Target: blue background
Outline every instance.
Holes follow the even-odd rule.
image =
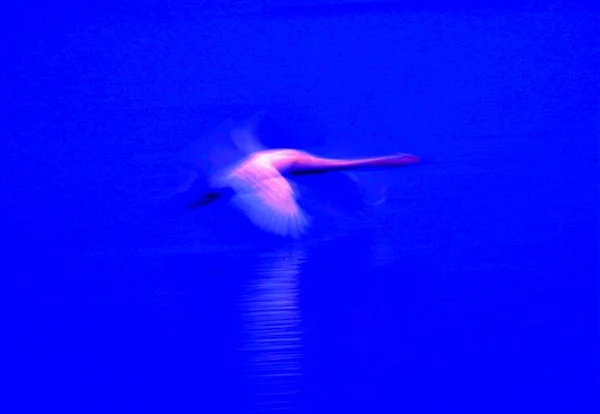
[[[399,7],[388,2],[305,1],[303,7],[275,0],[262,2],[205,2],[203,6],[152,3],[79,7],[24,5],[11,15],[6,59],[2,207],[6,248],[3,299],[7,317],[5,341],[10,412],[65,410],[81,412],[351,412],[594,412],[597,385],[598,137],[597,16],[587,10],[517,7]],[[177,162],[180,150],[229,117],[244,117],[261,108],[269,111],[262,135],[267,145],[306,149],[325,156],[350,157],[409,152],[424,157],[423,165],[367,175],[367,179],[390,187],[387,201],[376,207],[358,207],[354,187],[334,176],[307,179],[304,202],[315,218],[310,234],[298,242],[262,234],[223,202],[168,221],[156,220],[152,213],[185,177]]]

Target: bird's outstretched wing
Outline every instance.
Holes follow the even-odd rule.
[[[309,218],[296,201],[297,195],[290,183],[270,164],[264,162],[259,165],[255,163],[246,163],[233,170],[229,176],[229,181],[236,193],[230,202],[236,207],[243,211],[255,225],[265,230],[279,235],[297,237],[304,233],[309,224]]]

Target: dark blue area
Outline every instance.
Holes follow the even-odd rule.
[[[224,6],[211,1],[203,11],[182,5],[75,7],[18,8],[5,57],[8,83],[2,92],[8,107],[3,111],[2,208],[6,258],[1,298],[7,320],[4,326],[10,412],[255,412],[275,410],[308,413],[361,412],[596,412],[597,341],[599,80],[598,76],[597,15],[572,8],[566,13],[532,7],[398,7],[388,2],[322,2],[322,7],[275,0]],[[366,188],[388,188],[384,204],[362,206],[358,186],[343,174],[299,177],[300,201],[314,219],[309,235],[296,242],[262,232],[224,201],[166,219],[155,213],[187,176],[177,163],[188,144],[208,145],[207,132],[228,118],[241,120],[260,110],[267,114],[258,131],[267,147],[295,147],[331,157],[354,157],[406,152],[422,156],[424,164],[362,175]]]

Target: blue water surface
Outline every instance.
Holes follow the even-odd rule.
[[[592,13],[493,9],[442,10],[389,8],[278,8],[273,1],[268,12],[250,8],[187,13],[182,5],[169,15],[123,9],[90,13],[35,13],[15,30],[7,96],[13,105],[5,111],[8,150],[4,152],[5,287],[7,376],[10,412],[156,412],[169,413],[290,412],[307,413],[594,412],[597,373],[598,137],[597,17]],[[264,233],[223,201],[164,221],[152,214],[186,177],[178,158],[189,142],[202,142],[207,131],[230,117],[240,119],[259,110],[267,110],[261,133],[265,145],[306,149],[323,156],[352,157],[409,152],[423,157],[423,164],[363,175],[366,186],[386,194],[383,204],[361,205],[358,185],[337,174],[299,179],[301,202],[314,218],[308,235],[296,241]]]

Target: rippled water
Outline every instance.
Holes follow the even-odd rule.
[[[262,255],[254,271],[256,279],[246,284],[241,300],[244,323],[243,345],[242,350],[246,353],[248,378],[251,382],[252,395],[251,406],[256,409],[287,409],[296,407],[300,393],[303,372],[304,338],[300,305],[299,279],[300,275],[300,267],[305,259],[301,247],[299,247],[292,250],[282,250]]]
[[[77,245],[70,239],[50,243],[30,239],[37,252],[13,256],[21,276],[7,301],[19,316],[15,330],[23,356],[14,384],[31,384],[52,403],[82,408],[97,400],[99,409],[147,407],[161,411],[326,413],[353,410],[371,412],[485,409],[491,401],[508,408],[518,399],[551,401],[544,391],[561,384],[566,395],[577,396],[583,389],[568,387],[567,378],[586,375],[583,353],[589,332],[578,314],[585,309],[584,279],[594,273],[594,224],[597,202],[590,193],[592,160],[571,163],[581,154],[574,148],[541,152],[539,143],[525,135],[463,140],[460,149],[445,149],[445,158],[386,176],[391,190],[385,203],[360,208],[348,198],[328,198],[327,184],[344,185],[336,179],[304,182],[311,198],[305,202],[315,219],[309,234],[298,242],[264,234],[223,202],[165,222],[156,221],[131,204],[107,204],[109,216],[118,208],[122,213],[101,232],[74,234]],[[141,205],[155,205],[153,189],[135,194]],[[548,142],[559,142],[561,137],[546,135]],[[567,360],[557,357],[565,352],[572,356]],[[565,180],[558,194],[556,181]]]
[[[587,335],[586,324],[576,316],[586,307],[582,299],[585,277],[594,273],[594,201],[575,187],[562,187],[563,197],[556,197],[555,185],[545,180],[556,166],[554,157],[538,159],[529,170],[519,157],[497,169],[503,151],[494,147],[496,158],[473,156],[445,168],[431,164],[397,173],[388,201],[362,211],[347,210],[336,223],[330,210],[314,208],[315,222],[310,234],[298,242],[263,234],[235,211],[219,205],[164,223],[152,224],[145,218],[131,221],[136,225],[97,237],[85,250],[36,243],[37,252],[13,256],[19,269],[18,285],[6,301],[19,316],[14,337],[21,338],[19,375],[12,384],[33,384],[51,403],[82,408],[97,400],[99,409],[147,407],[161,411],[326,413],[353,410],[371,412],[443,410],[447,408],[477,411],[497,400],[507,408],[523,397],[529,401],[547,398],[544,390],[563,384],[568,395],[577,395],[582,390],[567,387],[567,378],[586,373],[583,357]],[[572,366],[558,356],[566,351],[577,364]]]

